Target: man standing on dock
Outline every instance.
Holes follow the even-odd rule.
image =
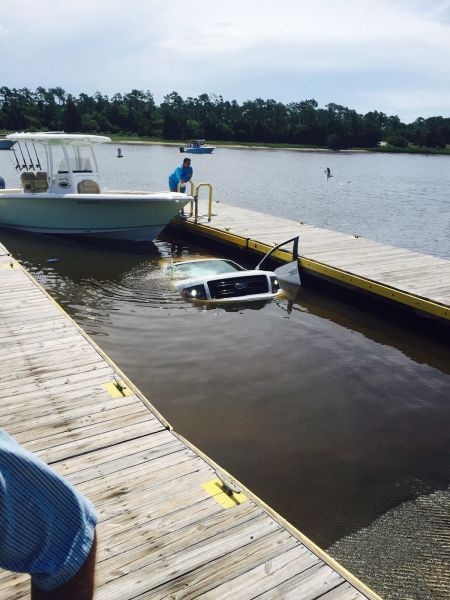
[[[191,166],[191,159],[185,158],[182,163],[181,167],[176,168],[173,172],[169,177],[169,188],[171,192],[178,192],[178,185],[180,184],[180,190],[183,194],[185,191],[185,183],[191,179],[193,174],[193,170]]]
[[[0,428],[0,567],[12,571],[29,573],[31,577],[31,600],[91,600],[93,596],[96,547],[96,530],[97,518],[93,504],[57,473],[32,453],[26,450]]]

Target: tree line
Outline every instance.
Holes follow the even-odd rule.
[[[40,86],[35,90],[0,87],[0,129],[4,131],[59,131],[119,135],[168,140],[181,140],[199,138],[227,142],[287,144],[336,149],[355,148],[376,148],[382,140],[393,146],[403,148],[411,145],[432,148],[443,148],[450,143],[450,119],[439,116],[417,119],[411,124],[403,124],[397,116],[388,116],[382,112],[372,111],[362,115],[351,109],[331,102],[321,109],[313,98],[284,104],[275,100],[258,98],[241,103],[224,100],[221,96],[204,94],[184,99],[175,91],[165,96],[161,105],[156,105],[152,92],[133,89],[127,94],[116,93],[111,98],[98,92],[93,95],[81,93],[76,97],[59,87],[46,89]]]

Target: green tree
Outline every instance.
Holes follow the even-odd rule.
[[[82,132],[82,121],[80,113],[77,107],[73,98],[69,95],[66,103],[64,115],[64,130],[67,132]]]
[[[161,111],[163,120],[162,133],[164,139],[183,139],[185,136],[186,122],[187,120],[185,104],[182,98],[178,93],[174,91],[164,97],[164,101],[161,105]]]
[[[445,148],[446,144],[444,136],[438,129],[432,128],[426,131],[424,138],[424,146],[432,148]]]
[[[388,145],[399,148],[406,148],[408,145],[408,140],[404,137],[398,134],[394,134],[390,136],[386,140]]]
[[[43,129],[111,133],[179,139],[201,137],[217,140],[274,143],[291,143],[333,147],[337,149],[353,147],[375,147],[382,139],[393,142],[440,148],[450,143],[450,119],[439,116],[418,119],[406,126],[397,116],[389,116],[379,111],[372,111],[362,115],[344,106],[331,103],[320,109],[315,99],[302,100],[285,105],[273,99],[256,98],[239,104],[236,100],[226,101],[220,96],[205,93],[184,99],[175,91],[165,96],[163,102],[157,107],[151,92],[134,89],[123,95],[118,93],[109,98],[98,91],[92,95],[81,93],[77,99],[59,87],[46,89],[39,86],[34,93],[26,88],[19,89],[0,87],[0,127],[6,130],[18,130]]]

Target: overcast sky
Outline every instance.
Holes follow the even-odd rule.
[[[220,95],[226,100],[273,99],[285,103],[314,98],[322,108],[331,101],[363,113],[374,110],[397,116],[404,122],[435,115],[450,117],[450,0],[229,0],[222,2],[211,0],[56,0],[0,0],[0,84],[12,88],[60,87],[72,94],[100,92],[111,97],[115,92],[125,93],[134,89],[151,91],[158,105],[169,92],[176,91],[184,98],[204,93]]]

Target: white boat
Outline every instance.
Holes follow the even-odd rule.
[[[190,153],[197,154],[211,154],[216,147],[205,145],[205,139],[195,139],[190,143],[184,146],[180,147],[180,152]]]
[[[22,230],[28,232],[134,241],[152,241],[194,197],[176,192],[158,192],[101,190],[99,171],[94,149],[94,145],[112,141],[107,137],[94,135],[50,133],[17,133],[8,135],[6,139],[15,142],[13,150],[16,161],[16,170],[20,173],[21,189],[0,189],[0,227]],[[45,165],[42,169],[40,155],[45,154]]]
[[[232,260],[216,258],[186,260],[174,262],[167,267],[166,271],[168,275],[174,282],[175,287],[186,300],[213,303],[240,302],[246,302],[270,300],[278,296],[283,291],[291,293],[293,288],[298,288],[301,284],[298,256],[298,245],[299,237],[297,236],[272,248],[254,269],[248,270]],[[278,249],[293,241],[292,261],[282,265],[273,271],[261,270],[262,263]]]

